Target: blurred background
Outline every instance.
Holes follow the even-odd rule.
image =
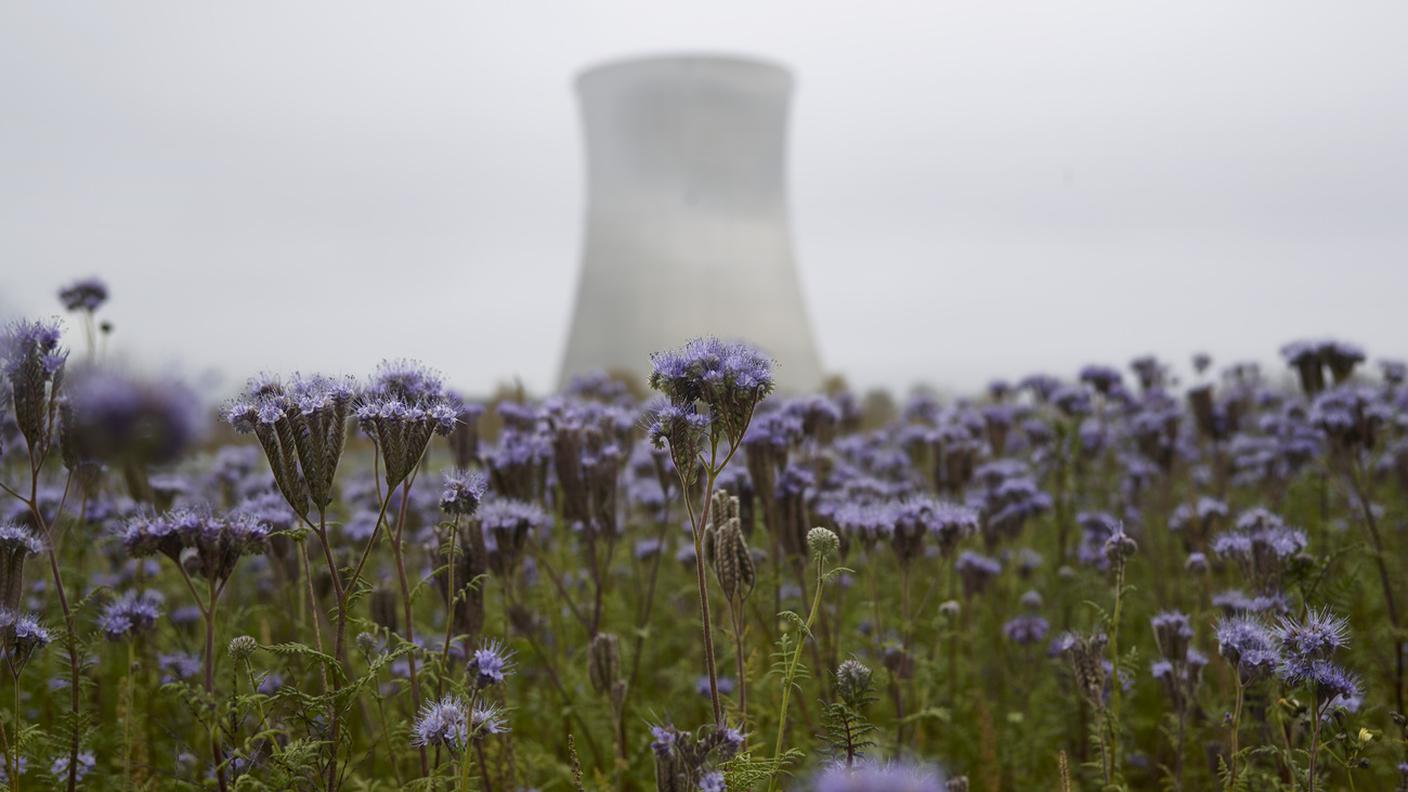
[[[175,368],[229,391],[258,369],[366,373],[383,357],[412,356],[442,370],[452,384],[476,393],[515,380],[540,393],[556,383],[577,283],[584,179],[573,75],[583,67],[625,55],[681,51],[753,54],[786,63],[797,77],[789,164],[793,229],[802,287],[824,366],[861,388],[930,384],[958,392],[1037,370],[1071,376],[1082,362],[1121,364],[1146,351],[1184,365],[1193,351],[1271,364],[1284,341],[1328,335],[1363,344],[1373,359],[1408,355],[1408,147],[1408,6],[1400,3],[932,3],[780,1],[390,4],[389,2],[4,4],[0,23],[0,315],[59,315],[58,287],[95,273],[111,285],[112,352],[149,368]]]

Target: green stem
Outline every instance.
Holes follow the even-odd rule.
[[[1234,670],[1235,702],[1231,726],[1229,766],[1230,775],[1228,788],[1234,790],[1236,786],[1240,720],[1244,702],[1244,688],[1241,678],[1240,670]]]
[[[1114,610],[1111,618],[1110,641],[1112,656],[1111,702],[1107,717],[1110,749],[1109,754],[1109,766],[1106,773],[1106,784],[1114,784],[1118,772],[1119,765],[1118,750],[1118,734],[1121,693],[1122,687],[1119,672],[1120,655],[1119,650],[1119,629],[1127,560],[1121,558],[1116,565],[1116,584]]]
[[[778,766],[774,768],[769,780],[769,792],[775,792],[777,780],[777,775],[780,768],[790,695],[797,668],[807,637],[819,611],[824,581],[823,560],[819,555],[817,561],[817,583],[808,617],[802,630],[783,679],[782,696],[779,712],[779,722],[773,757]]]

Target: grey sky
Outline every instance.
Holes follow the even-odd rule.
[[[679,50],[757,53],[790,64],[799,79],[792,138],[792,205],[799,264],[825,364],[859,384],[901,386],[921,379],[961,389],[1036,369],[1068,374],[1088,359],[1120,364],[1146,350],[1183,361],[1193,349],[1270,361],[1281,341],[1325,333],[1364,343],[1372,355],[1408,356],[1403,300],[1408,296],[1408,5],[1400,3],[855,2],[546,2],[418,4],[340,1],[295,3],[4,3],[0,13],[0,305],[13,312],[55,314],[57,286],[92,272],[110,280],[119,350],[151,364],[175,360],[190,371],[213,366],[234,382],[260,368],[366,372],[383,356],[416,356],[474,391],[517,376],[535,390],[552,385],[575,288],[583,176],[571,77],[580,66],[625,54]]]

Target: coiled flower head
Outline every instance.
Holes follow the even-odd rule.
[[[245,635],[240,635],[231,639],[227,648],[229,655],[237,662],[243,662],[253,655],[258,650],[259,646],[258,642],[253,636]]]
[[[13,611],[19,608],[22,593],[23,563],[26,557],[39,554],[44,550],[43,543],[25,526],[13,523],[0,523],[0,610]]]
[[[34,615],[3,610],[0,614],[0,648],[17,680],[24,665],[36,654],[51,642],[50,633],[38,620]]]
[[[812,557],[817,560],[823,560],[834,556],[839,549],[840,545],[839,537],[829,529],[822,527],[814,527],[808,531],[806,538],[809,551]]]
[[[37,460],[50,446],[52,420],[63,381],[67,352],[59,347],[61,335],[57,321],[19,321],[8,326],[0,337],[0,370],[8,382],[15,424],[26,441],[31,455]]]
[[[858,711],[868,704],[872,696],[872,669],[855,659],[849,659],[838,665],[836,673],[836,690],[841,699],[854,710]]]
[[[730,496],[727,491],[721,489],[716,492],[711,509],[710,522],[706,525],[702,540],[705,560],[713,567],[724,597],[731,602],[740,603],[749,596],[756,582],[755,566],[741,527],[738,498]]]
[[[322,511],[333,499],[332,485],[346,439],[347,426],[357,395],[354,383],[348,378],[296,375],[287,387],[278,378],[263,376],[250,380],[244,393],[226,409],[226,419],[238,433],[253,432],[258,439],[270,464],[277,486],[299,517],[307,516],[309,501]]]

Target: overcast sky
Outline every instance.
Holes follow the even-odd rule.
[[[536,390],[554,384],[574,294],[583,192],[580,141],[570,79],[581,66],[624,55],[682,50],[751,53],[786,62],[798,76],[791,155],[793,226],[805,293],[826,367],[861,385],[903,386],[921,379],[961,390],[1038,369],[1069,375],[1084,361],[1122,362],[1149,350],[1182,362],[1192,350],[1271,361],[1281,341],[1326,334],[1362,342],[1373,356],[1408,356],[1408,3],[832,2],[805,0],[678,2],[190,2],[6,3],[0,6],[0,306],[12,313],[55,314],[58,285],[94,272],[111,282],[117,348],[145,364],[221,370],[231,386],[258,369],[363,372],[384,356],[416,356],[472,391],[517,377]]]

